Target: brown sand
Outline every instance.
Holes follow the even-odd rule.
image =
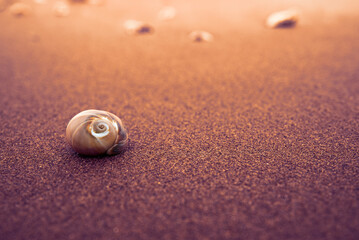
[[[214,2],[200,7],[203,1],[188,3],[173,2],[180,12],[174,21],[163,23],[153,20],[161,5],[159,1],[141,1],[115,4],[109,0],[109,5],[101,7],[77,5],[71,6],[71,14],[65,18],[55,18],[49,5],[33,5],[33,14],[22,18],[15,18],[5,11],[0,13],[0,142],[0,239],[302,239],[359,239],[359,25],[359,17],[351,6],[339,8],[302,5],[302,20],[296,28],[275,30],[265,28],[263,24],[268,13],[288,6],[277,1],[274,5],[248,6],[244,9]],[[86,158],[78,156],[65,142],[65,128],[69,120],[80,111],[94,108],[113,112],[123,120],[129,131],[130,147],[123,154],[110,157]],[[155,34],[144,36],[127,36],[122,27],[122,21],[131,18],[147,21],[155,26]],[[186,34],[196,29],[210,31],[214,36],[213,43],[191,43]]]

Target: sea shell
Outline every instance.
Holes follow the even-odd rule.
[[[55,3],[53,7],[53,11],[55,15],[55,16],[60,17],[67,17],[70,13],[70,9],[69,5],[66,2],[59,1],[55,2]]]
[[[10,13],[14,16],[19,17],[30,15],[31,11],[32,11],[30,6],[24,3],[20,2],[15,2],[17,3],[12,4],[9,8]]]
[[[124,28],[127,33],[131,35],[140,34],[149,34],[154,32],[154,28],[152,26],[141,21],[135,20],[126,20],[123,24]]]
[[[294,9],[289,9],[287,10],[276,12],[270,15],[267,19],[266,23],[268,27],[273,28],[283,28],[294,27],[298,21],[298,11]]]
[[[71,119],[67,126],[66,133],[66,139],[75,151],[83,155],[95,156],[104,154],[113,155],[120,153],[126,148],[128,141],[128,134],[120,118],[113,114],[105,111],[97,110],[87,110],[78,114]]]
[[[196,31],[192,31],[189,35],[189,37],[192,41],[197,42],[209,42],[213,41],[213,35],[210,33],[205,31],[197,30]]]
[[[176,8],[175,8],[171,6],[166,6],[164,7],[159,11],[158,15],[158,19],[163,21],[170,20],[174,18],[175,18],[176,14],[177,13]]]

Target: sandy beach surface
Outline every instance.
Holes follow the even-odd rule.
[[[34,239],[202,239],[359,239],[359,3],[355,1],[286,1],[282,0],[234,1],[107,1],[105,5],[71,4],[69,16],[56,17],[53,11],[54,0],[39,5],[32,1],[22,1],[31,7],[31,12],[25,16],[15,18],[7,8],[12,1],[2,0],[0,11],[0,190],[0,236],[1,240]],[[65,141],[65,126],[74,115],[86,109],[101,109],[117,114],[128,128],[130,142],[127,151],[119,155],[92,158],[79,156]],[[270,29],[265,26],[266,17],[273,12],[295,6],[300,12],[299,22],[295,28]],[[154,34],[128,35],[123,27],[123,22],[129,19],[141,20],[153,26]],[[213,35],[213,42],[192,42],[187,35],[194,30],[205,30]],[[175,6],[177,16],[169,21],[158,21],[157,14],[164,5]]]

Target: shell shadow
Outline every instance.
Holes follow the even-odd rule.
[[[104,165],[108,162],[112,162],[116,161],[120,163],[121,163],[126,159],[126,155],[130,154],[133,149],[135,149],[136,142],[132,141],[129,138],[127,147],[122,151],[119,153],[115,155],[108,155],[104,154],[96,156],[88,156],[80,154],[76,152],[70,147],[68,147],[69,151],[71,152],[70,154],[70,158],[80,164],[100,165]]]
[[[279,24],[274,28],[280,28],[278,29],[283,28],[281,29],[290,28],[294,28],[296,26],[296,22],[292,21],[284,21],[284,22]]]

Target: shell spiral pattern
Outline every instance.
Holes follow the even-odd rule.
[[[113,114],[105,111],[97,110],[87,110],[82,112],[81,112],[72,118],[68,124],[66,130],[66,139],[75,151],[83,155],[93,156],[105,154],[112,155],[118,154],[126,148],[128,141],[128,134],[120,118]]]

